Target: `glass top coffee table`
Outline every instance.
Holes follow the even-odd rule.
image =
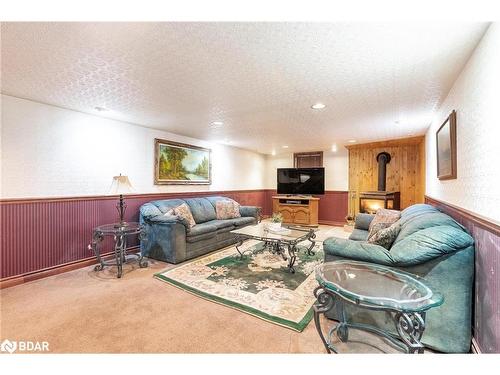
[[[441,294],[434,290],[420,277],[394,269],[375,264],[353,261],[341,260],[322,264],[316,268],[316,278],[319,284],[314,293],[317,299],[313,307],[315,324],[319,334],[328,353],[337,351],[332,342],[332,337],[335,332],[342,342],[348,341],[348,332],[349,328],[359,329],[381,335],[405,351],[411,353],[423,353],[424,347],[420,340],[425,329],[425,315],[427,310],[441,305],[444,299]],[[344,307],[346,303],[362,308],[391,312],[398,335],[364,324],[347,322]],[[320,314],[324,314],[332,308],[336,308],[339,322],[331,328],[325,337],[322,331],[320,323]]]
[[[245,252],[248,252],[252,250],[242,251],[240,248],[245,240],[252,239],[264,242],[264,249],[267,249],[274,253],[281,255],[284,260],[288,260],[288,268],[290,272],[295,273],[294,265],[297,257],[297,244],[308,240],[310,244],[306,251],[308,255],[314,255],[313,249],[315,245],[315,229],[309,228],[303,228],[291,226],[283,227],[283,231],[274,231],[270,228],[268,223],[262,222],[258,224],[230,231],[237,235],[238,241],[236,248],[242,258]]]

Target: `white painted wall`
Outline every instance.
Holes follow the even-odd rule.
[[[218,190],[276,189],[276,167],[293,167],[293,154],[266,156],[250,151],[181,136],[161,131],[18,98],[1,95],[1,142],[2,150],[1,172],[1,198],[85,196],[106,194],[110,185],[112,176],[120,173],[128,175],[137,193],[172,192]],[[160,138],[212,148],[212,185],[153,185],[154,146],[154,138]],[[337,153],[326,151],[324,155],[324,163],[326,170],[325,190],[348,190],[348,151],[340,147]]]
[[[338,152],[324,151],[323,160],[323,164],[325,168],[325,190],[334,191],[348,191],[348,151],[343,147],[339,147]],[[287,153],[274,156],[267,156],[266,183],[266,188],[271,189],[276,189],[276,172],[277,168],[293,168],[293,153]]]
[[[426,140],[426,195],[453,204],[499,222],[500,222],[500,50],[500,24],[492,24],[454,84],[447,97],[439,109],[427,133]],[[435,133],[452,110],[457,110],[457,179],[441,181],[437,178]]]
[[[161,131],[112,120],[13,97],[2,94],[1,133],[2,157],[1,168],[2,172],[1,191],[1,198],[101,195],[107,193],[113,176],[121,173],[128,176],[137,193],[219,190],[261,189],[265,187],[266,157],[258,153],[218,144],[214,144]],[[160,138],[212,148],[212,185],[154,185],[154,138]]]

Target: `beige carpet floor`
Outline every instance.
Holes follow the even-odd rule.
[[[153,260],[148,268],[141,269],[135,264],[125,265],[123,279],[116,279],[116,269],[108,268],[101,272],[94,272],[93,267],[84,268],[6,289],[0,291],[0,339],[39,341],[48,341],[50,352],[63,353],[318,353],[325,353],[313,321],[300,333],[262,320],[231,308],[202,299],[154,278],[152,274],[174,266]],[[350,353],[369,353],[396,352],[379,337],[360,332],[352,332],[349,342],[339,344],[339,351]],[[340,228],[324,227],[320,237],[342,232]]]

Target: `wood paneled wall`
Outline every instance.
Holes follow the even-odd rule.
[[[391,156],[391,161],[387,166],[386,191],[399,191],[401,195],[401,210],[413,204],[424,202],[425,182],[425,136],[394,140],[346,146],[349,151],[349,190],[356,193],[356,197],[353,201],[354,212],[359,212],[359,193],[365,191],[377,191],[378,167],[376,156],[382,151],[388,152]]]
[[[39,272],[67,266],[76,262],[88,261],[94,254],[87,246],[91,242],[93,228],[99,225],[115,222],[117,217],[116,204],[118,198],[114,196],[90,196],[86,197],[39,198],[29,199],[8,199],[0,200],[0,287],[4,279],[26,277]],[[270,211],[271,198],[267,198],[267,190],[214,191],[169,193],[160,193],[128,195],[126,199],[127,209],[125,213],[126,221],[134,222],[139,220],[139,210],[141,205],[147,202],[163,199],[199,197],[221,195],[234,199],[242,205],[251,205],[260,206],[264,210]],[[103,252],[112,251],[112,244],[107,237]],[[130,247],[139,243],[131,239]]]

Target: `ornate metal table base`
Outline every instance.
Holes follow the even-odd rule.
[[[314,240],[316,236],[314,230],[309,230],[306,238],[302,238],[297,240],[281,240],[269,238],[256,238],[243,235],[238,235],[238,241],[235,247],[242,258],[246,252],[252,252],[253,250],[249,249],[241,251],[240,248],[245,240],[250,239],[256,239],[264,242],[264,247],[258,251],[268,250],[274,254],[282,255],[283,260],[288,260],[287,268],[291,273],[295,273],[294,265],[297,258],[297,245],[302,242],[307,240],[311,242],[311,243],[307,249],[307,255],[311,256],[315,254],[313,250],[316,242]]]
[[[142,255],[136,254],[127,254],[127,236],[131,235],[138,234],[140,240],[145,240],[145,235],[142,226],[134,226],[128,223],[128,226],[120,227],[113,227],[113,224],[95,228],[92,241],[89,247],[95,254],[98,264],[94,267],[94,271],[102,271],[107,266],[117,266],[117,278],[121,278],[123,271],[123,264],[127,263],[128,257],[132,257],[137,260],[140,267],[144,268],[148,266],[148,262],[143,259]],[[105,262],[100,255],[100,246],[106,235],[112,235],[114,239],[114,250],[115,262]]]
[[[357,302],[356,306],[374,310],[382,310],[391,312],[394,321],[398,336],[369,325],[354,323],[348,323],[346,319],[344,308],[346,300],[332,292],[319,286],[315,289],[314,294],[318,301],[313,305],[315,326],[324,345],[327,353],[339,353],[331,341],[335,333],[342,342],[347,342],[350,328],[357,329],[380,335],[407,353],[424,353],[424,346],[420,341],[425,329],[425,312],[404,312],[389,308],[377,307]],[[336,302],[337,312],[340,321],[329,330],[326,336],[323,333],[320,322],[320,315],[324,314],[332,308]]]

